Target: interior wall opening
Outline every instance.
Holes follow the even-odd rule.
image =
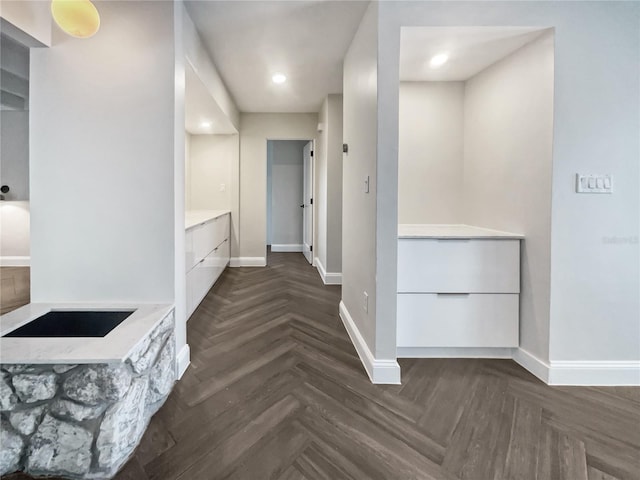
[[[312,264],[313,212],[313,141],[307,140],[267,140],[267,247],[274,252],[300,252]]]
[[[0,314],[6,313],[29,302],[30,298],[30,219],[29,184],[29,47],[2,33],[0,40],[0,197],[0,272],[2,287],[2,301],[0,307]]]
[[[554,63],[554,29],[538,27],[404,27],[401,36],[399,109],[398,198],[399,245],[398,290],[398,356],[430,356],[437,349],[447,349],[449,356],[508,356],[511,348],[520,346],[542,358],[548,358],[550,275],[550,244]],[[430,281],[415,278],[413,273],[422,260],[434,274]]]

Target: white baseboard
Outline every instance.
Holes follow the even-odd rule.
[[[373,384],[400,384],[400,367],[396,359],[376,359],[369,348],[343,302],[341,300],[339,308],[340,316],[354,346],[365,369]]]
[[[326,270],[320,259],[316,256],[314,259],[314,265],[317,269],[322,280],[325,285],[342,285],[342,274],[338,273],[326,272]]]
[[[640,386],[640,361],[552,361],[546,362],[536,357],[522,348],[514,349],[513,359],[524,368],[544,382],[550,385],[581,386]]]
[[[521,348],[515,348],[513,354],[513,360],[525,369],[545,383],[549,384],[549,375],[550,367],[548,363],[543,361],[527,351]]]
[[[271,251],[274,252],[302,252],[303,250],[303,245],[301,244],[272,244],[271,247]]]
[[[176,359],[177,379],[179,380],[184,374],[190,364],[190,348],[188,344],[185,344],[182,348],[178,354]]]
[[[486,358],[509,359],[513,358],[513,348],[446,348],[424,347],[397,347],[397,358]]]
[[[237,267],[262,267],[266,266],[266,257],[231,257],[229,266],[234,268]]]
[[[551,361],[550,363],[549,381],[547,382],[551,385],[584,386],[640,386],[640,361]]]
[[[30,256],[4,256],[0,258],[0,266],[3,267],[7,266],[7,267],[11,266],[20,267],[26,267],[30,266]]]

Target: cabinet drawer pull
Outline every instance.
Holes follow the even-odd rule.
[[[439,296],[451,296],[449,297],[458,296],[462,296],[466,297],[470,295],[470,293],[466,293],[448,292],[441,292],[436,294]]]

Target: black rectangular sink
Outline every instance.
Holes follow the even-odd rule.
[[[104,337],[134,312],[130,311],[51,311],[2,336],[4,337]]]

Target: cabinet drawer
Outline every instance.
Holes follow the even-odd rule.
[[[197,279],[199,271],[196,267],[187,272],[186,277],[186,304],[187,318],[191,316],[197,305],[196,290]]]
[[[400,239],[398,246],[398,293],[520,293],[520,247],[519,240],[439,239]]]
[[[210,220],[191,229],[193,233],[193,247],[196,262],[200,261],[209,254],[229,236],[229,214]]]
[[[191,270],[197,263],[194,247],[194,229],[188,229],[185,234],[185,266],[187,272]]]
[[[397,306],[397,347],[517,347],[519,343],[519,294],[469,294],[465,295],[447,294],[399,294]]]
[[[210,255],[214,269],[213,282],[217,280],[228,264],[230,257],[230,243],[228,238],[225,238],[220,245],[218,245]]]
[[[211,220],[207,225],[210,229],[211,243],[213,247],[212,249],[219,246],[224,240],[228,238],[229,234],[229,218],[228,214],[224,215]]]

